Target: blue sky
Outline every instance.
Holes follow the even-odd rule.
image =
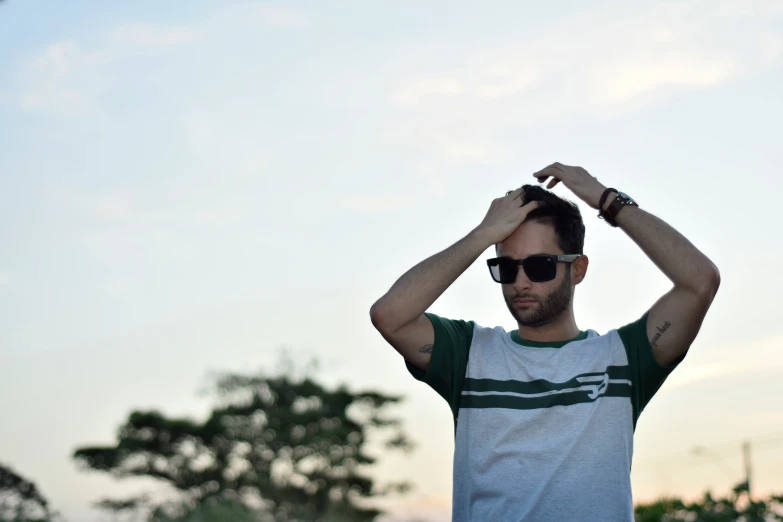
[[[740,474],[739,440],[783,433],[780,407],[783,334],[778,324],[779,267],[780,124],[783,113],[783,6],[774,1],[648,2],[640,7],[617,1],[577,3],[494,2],[491,8],[468,2],[317,2],[59,3],[7,0],[0,7],[0,407],[10,429],[0,432],[0,458],[31,478],[70,519],[96,519],[90,501],[139,487],[76,471],[68,456],[79,445],[111,441],[115,429],[132,408],[158,407],[172,414],[203,414],[207,405],[196,394],[207,371],[274,367],[280,347],[322,359],[325,380],[407,394],[401,413],[421,448],[411,457],[392,457],[377,470],[380,478],[415,478],[417,491],[395,507],[441,520],[448,515],[451,478],[452,425],[447,404],[407,374],[400,358],[370,326],[368,307],[407,269],[462,237],[481,221],[490,201],[554,161],[583,166],[603,182],[629,193],[645,208],[676,227],[719,266],[724,282],[691,353],[645,410],[637,429],[633,482],[638,500],[669,492],[727,491],[733,478],[688,451],[696,444],[724,448],[724,464]],[[575,293],[577,325],[603,332],[636,319],[668,288],[668,282],[621,231],[609,228],[582,203],[591,273]],[[478,262],[465,273],[432,308],[441,315],[514,328],[502,299]],[[780,489],[783,451],[773,446],[759,450],[755,470],[758,490]]]

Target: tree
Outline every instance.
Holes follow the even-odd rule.
[[[117,477],[153,477],[174,487],[180,494],[178,501],[153,505],[149,520],[219,520],[217,512],[227,512],[225,520],[324,521],[371,521],[381,512],[367,504],[368,499],[391,492],[406,492],[410,485],[401,483],[379,487],[362,471],[376,461],[364,451],[367,439],[372,433],[386,434],[385,447],[408,452],[414,447],[402,431],[400,419],[386,417],[387,408],[402,399],[372,391],[352,393],[344,386],[329,391],[309,377],[295,379],[284,376],[226,374],[218,377],[211,391],[218,399],[208,419],[202,422],[183,418],[170,418],[157,411],[133,411],[118,431],[116,446],[81,447],[72,455],[81,468],[109,473]],[[130,504],[103,500],[104,506],[126,508]]]
[[[38,490],[34,483],[22,477],[8,467],[0,464],[0,522],[45,522],[50,520],[52,516],[49,510],[48,502]]]
[[[765,499],[759,500],[751,500],[747,494],[748,490],[747,483],[739,483],[732,491],[731,495],[721,498],[715,499],[710,492],[706,492],[701,500],[687,503],[678,498],[663,498],[648,504],[640,504],[635,507],[635,522],[760,522],[783,521],[783,495],[772,495]]]
[[[126,520],[137,520],[135,517],[139,511],[150,505],[150,501],[147,495],[142,495],[137,497],[133,497],[121,500],[109,499],[103,499],[95,503],[93,507],[109,512],[113,514],[112,521],[115,522],[119,521],[122,513],[127,512],[132,518]]]

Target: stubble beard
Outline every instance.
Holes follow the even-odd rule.
[[[531,327],[541,327],[552,323],[567,311],[572,296],[571,279],[570,270],[568,270],[562,284],[552,293],[548,295],[544,301],[537,301],[537,305],[530,309],[522,310],[516,308],[512,301],[516,296],[504,296],[509,310],[520,326]]]

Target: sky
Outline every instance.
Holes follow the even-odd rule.
[[[378,480],[411,480],[415,491],[386,501],[387,520],[449,521],[454,423],[447,402],[409,375],[400,356],[372,329],[368,309],[406,270],[462,238],[481,222],[492,199],[533,180],[532,173],[556,161],[582,166],[607,186],[619,188],[684,235],[720,268],[722,285],[690,353],[644,410],[636,430],[632,483],[636,502],[667,494],[725,493],[743,477],[741,442],[750,439],[754,493],[783,492],[782,329],[780,325],[780,150],[783,109],[783,2],[752,0],[642,2],[427,1],[129,2],[6,0],[0,3],[0,428],[0,461],[32,480],[68,520],[103,521],[91,502],[155,486],[142,480],[124,482],[77,470],[69,455],[79,446],[112,443],[116,429],[131,410],[157,408],[171,415],[201,417],[210,405],[199,393],[212,371],[274,370],[283,351],[302,362],[318,357],[323,383],[405,395],[397,411],[418,447],[411,455],[384,455],[374,473]],[[671,285],[622,230],[609,227],[561,184],[553,192],[579,203],[585,222],[589,273],[574,295],[577,325],[603,333],[638,319]],[[488,250],[430,309],[441,316],[515,329],[499,290],[482,265]]]

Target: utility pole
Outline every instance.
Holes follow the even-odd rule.
[[[742,445],[746,480],[747,488],[748,498],[750,501],[752,497],[751,494],[751,446],[750,441],[746,440]]]

